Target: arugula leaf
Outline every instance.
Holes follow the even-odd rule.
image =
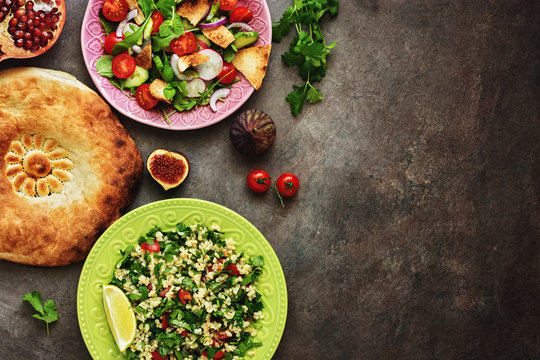
[[[173,10],[175,8],[175,4],[176,4],[175,0],[158,0],[156,4],[156,9],[163,15],[165,19],[171,19],[174,13]]]
[[[114,57],[115,56],[109,55],[102,55],[96,62],[95,66],[98,73],[103,76],[109,78],[113,78],[114,75],[112,71],[112,61]]]
[[[117,55],[126,51],[132,46],[136,44],[142,38],[146,25],[151,18],[152,17],[148,17],[140,27],[132,33],[126,35],[125,39],[120,42],[115,44],[113,48],[113,55]]]
[[[103,27],[106,33],[106,35],[108,35],[113,32],[116,31],[117,25],[116,23],[109,20],[104,16],[101,9],[100,9],[99,13],[99,17]]]
[[[47,334],[49,334],[49,324],[58,320],[58,314],[56,310],[56,305],[53,300],[49,299],[42,306],[42,297],[37,291],[33,291],[28,293],[23,296],[22,300],[29,302],[32,306],[38,313],[32,315],[33,317],[46,322]]]
[[[142,11],[146,19],[153,11],[155,7],[153,0],[138,0],[138,4]]]

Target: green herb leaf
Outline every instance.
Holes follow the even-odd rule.
[[[109,20],[104,16],[101,9],[100,9],[99,13],[99,17],[103,27],[106,33],[106,35],[108,35],[113,32],[116,31],[117,25],[116,23]]]
[[[109,78],[113,78],[114,76],[113,72],[112,71],[112,61],[114,57],[115,56],[109,55],[102,55],[96,62],[95,66],[98,73],[103,76]]]
[[[290,104],[291,111],[294,116],[298,115],[302,110],[306,95],[302,87],[293,86],[295,89],[288,94],[286,98],[286,102]]]
[[[156,4],[156,9],[163,15],[165,19],[168,19],[172,18],[173,14],[173,9],[175,8],[175,4],[176,4],[175,0],[158,0]]]
[[[306,95],[306,99],[312,104],[316,103],[322,100],[323,98],[323,96],[321,92],[319,91],[314,87],[310,87]]]
[[[126,35],[125,39],[118,43],[114,45],[113,50],[113,55],[117,55],[126,51],[132,46],[136,44],[142,37],[146,25],[151,18],[149,16],[144,22],[137,30],[130,34]]]
[[[32,306],[38,313],[33,315],[33,317],[46,322],[47,334],[49,334],[49,324],[58,320],[58,314],[56,310],[56,306],[53,300],[47,300],[42,306],[42,299],[40,295],[36,290],[32,292],[24,295],[21,300],[29,302]]]
[[[252,267],[253,266],[264,266],[264,260],[263,256],[254,256],[251,260]]]
[[[153,11],[155,7],[153,0],[138,0],[138,4],[142,11],[146,19]]]

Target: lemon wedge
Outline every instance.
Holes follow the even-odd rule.
[[[106,315],[111,332],[121,352],[126,350],[129,345],[133,342],[136,332],[136,319],[129,300],[122,290],[116,286],[112,285],[103,285],[103,302]]]

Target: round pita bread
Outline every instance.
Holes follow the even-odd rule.
[[[133,198],[142,174],[142,161],[140,153],[130,136],[104,101],[93,91],[68,74],[58,71],[35,68],[16,68],[0,72],[0,259],[26,264],[44,266],[56,266],[69,264],[84,259],[99,235],[120,216],[120,210],[128,205]]]

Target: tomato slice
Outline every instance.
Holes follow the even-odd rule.
[[[226,355],[221,351],[217,351],[215,355],[214,356],[214,360],[218,360],[223,358]]]
[[[150,88],[150,84],[141,84],[136,90],[135,96],[136,100],[140,107],[146,110],[148,110],[152,108],[157,105],[159,101],[151,95],[149,88]]]
[[[236,75],[236,68],[232,64],[225,62],[224,61],[223,66],[221,73],[218,76],[220,83],[224,84],[228,84],[232,83],[235,79]]]
[[[217,335],[219,340],[223,340],[229,338],[229,337],[226,332],[225,330],[219,330]]]
[[[106,54],[112,55],[112,51],[114,47],[114,45],[124,40],[125,36],[123,34],[121,37],[117,37],[115,31],[112,31],[106,38],[104,42],[104,50]]]
[[[167,293],[171,288],[171,286],[168,287],[164,289],[163,288],[159,295],[161,297],[165,297],[165,296]]]
[[[239,6],[232,11],[230,15],[230,21],[231,23],[236,22],[242,22],[246,23],[250,21],[253,17],[253,13],[246,7],[243,6]]]
[[[171,50],[179,56],[189,54],[196,51],[198,42],[197,41],[194,34],[191,32],[187,32],[172,40],[170,44]]]
[[[166,329],[170,326],[169,325],[167,318],[169,315],[169,313],[164,313],[162,316],[162,329]]]
[[[145,242],[141,245],[141,249],[151,252],[159,252],[160,250],[160,246],[158,241],[156,240],[155,239],[153,244],[149,244]]]
[[[126,0],[106,0],[102,8],[103,15],[109,20],[116,22],[122,21],[126,17],[129,10]]]
[[[158,351],[157,350],[151,353],[152,357],[152,360],[166,360],[166,358],[162,357]]]
[[[187,291],[183,290],[179,290],[178,295],[178,297],[181,303],[184,305],[188,302],[192,300],[192,298],[191,294]]]
[[[121,79],[126,79],[134,73],[136,65],[134,58],[126,53],[122,53],[114,57],[112,61],[112,71],[115,76]]]
[[[236,7],[238,0],[221,0],[220,6],[219,9],[225,11],[230,11],[234,9]]]
[[[159,11],[156,10],[155,9],[151,15],[151,17],[153,25],[152,30],[152,34],[155,34],[159,32],[159,29],[161,25],[164,21],[164,17],[163,16]]]
[[[226,269],[224,270],[231,271],[231,275],[234,275],[239,276],[240,274],[238,269],[237,268],[236,264],[231,264],[224,268]]]

